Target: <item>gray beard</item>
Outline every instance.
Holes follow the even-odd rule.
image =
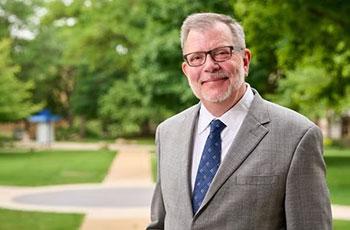
[[[230,84],[227,90],[222,94],[215,97],[211,97],[205,94],[201,93],[202,99],[203,99],[212,103],[220,103],[228,99],[232,94],[235,88],[239,88],[237,86],[244,82],[244,78],[245,78],[243,71],[239,71],[240,79],[234,84]],[[201,100],[201,99],[198,94],[195,90],[195,86],[194,88],[189,80],[189,84],[193,92],[197,98]],[[218,74],[214,74],[213,77],[220,78],[226,76],[222,73],[216,73]]]
[[[223,94],[219,95],[218,96],[213,98],[214,97],[210,97],[204,94],[202,95],[204,100],[214,103],[220,103],[224,101],[230,97],[233,91],[233,85],[230,85],[227,90]]]

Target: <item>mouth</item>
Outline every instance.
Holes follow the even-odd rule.
[[[206,83],[210,83],[213,82],[213,83],[215,82],[224,81],[228,79],[228,77],[220,77],[218,78],[217,76],[216,78],[212,78],[205,80],[201,81],[201,83],[202,85]]]

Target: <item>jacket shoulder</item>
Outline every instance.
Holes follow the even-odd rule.
[[[183,111],[168,118],[159,124],[157,129],[161,129],[174,128],[178,127],[178,126],[183,120],[191,118],[197,114],[199,110],[200,106],[199,104],[196,104],[184,110]]]
[[[276,121],[281,127],[288,128],[290,127],[294,129],[300,128],[301,129],[308,129],[312,127],[317,127],[312,121],[305,116],[295,111],[277,104],[264,100],[265,104],[266,103],[271,121]]]

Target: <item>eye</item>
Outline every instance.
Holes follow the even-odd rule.
[[[212,51],[212,57],[217,61],[224,61],[230,58],[231,54],[230,52],[230,48],[224,47],[226,48],[219,48]]]
[[[216,50],[212,53],[216,56],[225,55],[227,55],[229,54],[229,50],[225,49],[221,49],[220,50]]]
[[[190,55],[189,54],[188,60],[191,62],[199,62],[203,60],[204,59],[204,55],[201,53],[194,53]]]

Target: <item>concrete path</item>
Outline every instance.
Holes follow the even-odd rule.
[[[332,205],[332,209],[333,219],[345,220],[349,220],[350,222],[350,206],[334,205]]]
[[[100,215],[105,213],[107,215],[119,215],[132,217],[136,215],[147,213],[153,188],[153,185],[115,184],[78,184],[74,185],[60,185],[52,186],[30,187],[22,187],[0,186],[0,206],[4,208],[32,211],[58,212],[69,213],[96,214]]]
[[[125,210],[118,215],[114,215],[108,212],[91,212],[86,215],[85,220],[80,230],[95,230],[100,229],[109,230],[116,229],[135,230],[144,229],[149,221],[149,210],[153,186],[151,178],[151,166],[150,151],[154,150],[152,148],[140,145],[118,145],[110,147],[118,149],[118,155],[114,161],[103,183],[107,185],[126,185],[131,186],[132,190],[129,190],[126,194],[125,200],[131,201],[135,201],[141,197],[147,197],[147,202],[140,207],[135,209],[130,209],[130,202],[129,205],[129,210]],[[138,194],[134,194],[131,198],[130,194],[136,191],[139,187],[143,188]]]

